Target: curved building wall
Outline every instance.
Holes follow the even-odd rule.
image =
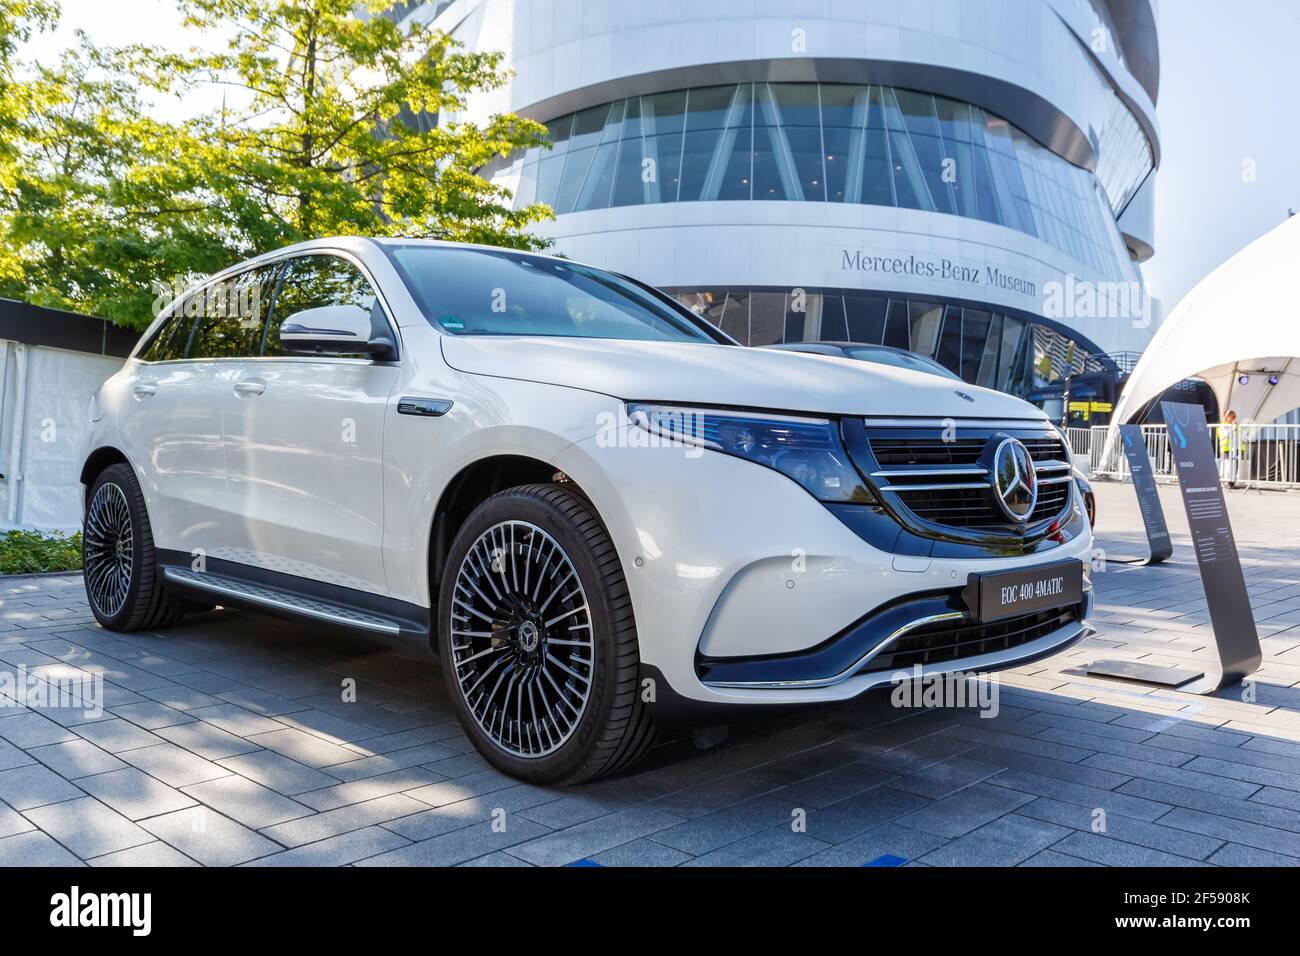
[[[539,229],[566,255],[637,276],[686,297],[749,295],[779,290],[834,296],[875,293],[886,301],[946,303],[988,314],[1040,318],[1037,327],[1075,334],[1066,352],[1140,351],[1150,338],[1135,261],[1153,248],[1145,200],[1161,153],[1154,114],[1159,62],[1151,0],[704,0],[651,4],[580,0],[441,0],[413,7],[409,15],[433,23],[473,49],[502,51],[514,78],[505,88],[469,98],[467,119],[510,110],[549,124],[556,147],[504,160],[484,172],[519,196],[552,204],[558,217]]]

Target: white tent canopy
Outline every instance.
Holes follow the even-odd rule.
[[[1222,414],[1233,408],[1243,422],[1267,423],[1300,406],[1300,280],[1300,217],[1293,217],[1245,248],[1203,279],[1173,310],[1152,339],[1132,373],[1119,400],[1112,421],[1123,424],[1135,415],[1147,402],[1183,379],[1200,376],[1214,388]]]

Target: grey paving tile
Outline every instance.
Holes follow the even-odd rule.
[[[1175,767],[1107,754],[1098,754],[1085,760],[1084,764],[1131,777],[1139,777],[1217,793],[1227,796],[1245,798],[1258,789],[1259,785],[1193,771],[1184,767]],[[1127,781],[1122,780],[1114,786],[1118,786]]]
[[[861,834],[796,863],[795,866],[817,866],[860,867],[887,855],[894,856],[907,860],[917,859],[946,842],[944,838],[893,823],[888,823]]]
[[[84,796],[84,791],[65,780],[43,765],[29,765],[0,772],[0,799],[16,810],[22,811],[48,804],[66,801]]]
[[[84,866],[83,862],[45,833],[38,831],[32,831],[0,839],[0,867],[53,867]]]
[[[264,750],[217,760],[218,765],[249,778],[280,793],[290,796],[335,785],[340,781],[330,775],[306,766],[280,754]]]
[[[102,773],[124,768],[127,764],[82,738],[34,748],[28,752],[38,760],[65,778],[72,780],[92,774]]]
[[[193,721],[189,723],[156,728],[157,735],[208,760],[216,760],[262,749],[258,746],[204,721]]]
[[[901,817],[898,822],[905,826],[949,838],[960,836],[1014,810],[1033,799],[1029,795],[986,784],[977,784]]]
[[[167,784],[178,788],[228,775],[229,770],[170,743],[164,743],[150,747],[120,752],[118,756],[125,761]]]
[[[9,716],[0,716],[0,737],[17,747],[26,749],[75,739],[76,735],[59,724],[34,711],[27,711]]]
[[[136,768],[128,768],[81,779],[78,784],[87,792],[129,819],[137,821],[144,818],[183,809],[195,805],[196,801]]]
[[[297,729],[285,727],[272,732],[246,735],[249,742],[286,756],[308,766],[320,768],[354,759],[356,754],[339,745]]]
[[[989,785],[1010,789],[1020,793],[1052,798],[1065,802],[1087,807],[1099,807],[1109,812],[1149,821],[1157,819],[1169,810],[1171,805],[1140,797],[1116,790],[1105,790],[1022,771],[1007,770],[988,780]]]
[[[1300,833],[1280,830],[1255,823],[1190,809],[1179,807],[1163,817],[1161,822],[1166,825],[1199,833],[1226,841],[1300,858]]]
[[[484,770],[466,777],[456,778],[435,783],[409,791],[408,795],[429,805],[436,807],[510,788],[518,785],[518,781],[495,770]],[[437,764],[431,766],[436,768]]]
[[[808,778],[773,792],[779,798],[805,808],[821,808],[868,790],[887,784],[891,784],[900,779],[896,774],[862,763],[852,763]]]
[[[202,805],[142,820],[139,825],[187,856],[206,866],[231,866],[280,851],[282,846]]]
[[[357,866],[452,866],[492,854],[542,837],[547,831],[543,826],[516,815],[507,821],[505,830],[501,830],[490,823],[481,823],[358,861]]]
[[[283,730],[285,726],[277,721],[229,703],[222,703],[206,707],[194,708],[187,712],[190,717],[206,721],[231,734],[242,737],[249,737],[256,734],[265,734]]]
[[[76,726],[74,730],[77,736],[88,740],[107,752],[116,754],[128,750],[138,749],[164,743],[164,739],[124,719],[114,718],[98,722]]]
[[[559,831],[553,832],[511,848],[510,854],[538,866],[556,866],[588,858],[607,849],[659,832],[682,822],[681,818],[666,812],[645,807],[639,807],[624,810]]]
[[[113,714],[147,730],[153,730],[193,722],[196,718],[183,712],[154,701],[149,701],[112,708]]]
[[[661,830],[653,834],[652,839],[696,856],[701,855],[781,823],[788,825],[794,821],[797,811],[805,821],[807,811],[777,797],[759,797]]]
[[[797,833],[787,828],[777,827],[758,832],[699,856],[683,865],[688,867],[707,866],[754,867],[788,866],[826,850],[831,846],[804,833]]]
[[[937,800],[987,779],[1005,769],[997,763],[989,763],[964,756],[958,756],[939,762],[891,783],[892,788]]]
[[[313,814],[310,808],[246,778],[232,775],[185,787],[182,792],[242,824],[254,829],[261,829]]]
[[[1014,866],[1054,844],[1073,831],[1065,827],[1012,813],[992,821],[934,850],[920,858],[921,862],[936,866]]]
[[[1109,837],[1190,858],[1205,859],[1222,845],[1222,841],[1165,825],[1132,818],[1113,812],[1098,813],[1097,809],[1057,801],[1047,798],[1041,798],[1017,810],[1020,815],[1050,822],[1082,831],[1098,833]]]
[[[690,855],[647,838],[640,838],[596,854],[589,859],[593,862],[606,867],[670,867],[679,865],[693,859]]]
[[[69,801],[25,810],[24,814],[43,831],[83,859],[151,842],[152,837],[127,818],[92,797],[83,797]]]
[[[1099,867],[1103,865],[1089,860],[1064,854],[1051,849],[1046,849],[1036,854],[1018,865],[1025,867]]]
[[[809,811],[806,823],[809,834],[828,843],[837,844],[931,804],[929,799],[895,790],[891,787],[884,787],[863,793],[818,810]]]
[[[1300,858],[1274,853],[1263,849],[1232,843],[1228,843],[1207,859],[1209,863],[1221,866],[1242,867],[1300,867]]]
[[[393,794],[373,800],[347,806],[269,827],[262,832],[287,847],[295,847],[325,839],[346,832],[384,823],[425,811],[426,805],[403,794]]]
[[[1059,852],[1111,866],[1148,867],[1171,867],[1204,866],[1203,862],[1126,842],[1101,835],[1075,831],[1052,847]]]
[[[344,866],[366,858],[372,857],[409,844],[408,840],[393,832],[377,826],[371,826],[338,835],[269,856],[263,857],[243,865],[255,867]]]
[[[496,851],[483,856],[474,858],[456,865],[460,867],[491,868],[528,868],[533,865],[501,851]]]
[[[327,767],[329,773],[345,781],[354,781],[422,765],[428,765],[457,755],[455,751],[436,743],[429,743],[390,752],[386,754],[363,757]],[[438,779],[443,779],[443,775],[438,772]]]
[[[196,867],[197,863],[162,841],[156,840],[152,842],[96,857],[88,860],[89,865],[96,867],[134,868],[139,867]]]
[[[5,837],[35,829],[34,825],[27,818],[4,803],[0,803],[0,838]]]
[[[297,798],[303,803],[319,811],[328,810],[373,799],[393,793],[416,790],[440,781],[440,775],[420,767],[413,767],[365,778],[302,794]]]
[[[0,740],[0,771],[11,769],[32,764],[36,762],[27,752],[5,741]]]

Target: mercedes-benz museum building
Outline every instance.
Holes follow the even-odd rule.
[[[547,202],[557,215],[540,229],[564,255],[638,277],[667,290],[746,345],[821,340],[884,343],[929,355],[968,380],[1042,401],[1071,374],[1106,371],[1114,353],[1141,352],[1153,332],[1149,309],[1137,306],[1141,261],[1153,254],[1152,197],[1160,150],[1155,114],[1159,72],[1155,0],[666,0],[442,0],[404,6],[403,14],[440,27],[472,50],[502,50],[513,80],[501,90],[471,98],[464,119],[509,110],[546,123],[554,144],[495,163],[483,173],[513,190],[517,204]]]

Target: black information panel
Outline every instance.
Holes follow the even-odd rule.
[[[1140,425],[1121,425],[1119,431],[1137,496],[1150,550],[1150,556],[1146,561],[1147,565],[1161,563],[1172,555],[1172,544],[1163,513],[1151,464]]]
[[[1223,671],[1220,687],[1239,681],[1258,670],[1262,655],[1252,611],[1228,514],[1203,408],[1199,405],[1162,402],[1173,459],[1185,507]]]

